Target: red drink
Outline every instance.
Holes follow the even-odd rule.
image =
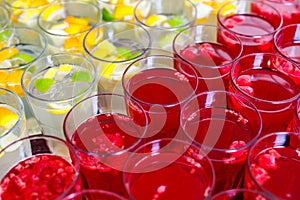
[[[248,171],[250,170],[246,176],[245,185],[248,188],[259,189],[272,194],[274,199],[299,199],[300,195],[298,184],[300,176],[299,147],[299,133],[278,132],[267,135],[259,140],[253,147],[250,152]]]
[[[300,23],[300,1],[298,0],[262,0],[277,9],[281,14],[283,19],[283,26],[287,26],[285,25]],[[261,11],[259,12],[267,12],[266,8],[264,7],[259,7],[257,8]]]
[[[147,137],[151,137],[151,139],[169,137],[173,137],[176,135],[179,128],[179,116],[182,103],[192,96],[194,94],[194,90],[191,85],[187,77],[183,74],[175,70],[164,68],[157,69],[157,68],[145,70],[136,74],[132,77],[130,79],[125,87],[127,91],[128,98],[138,101],[148,114],[149,123],[147,133],[152,135],[147,135]],[[139,111],[130,110],[135,119],[139,117]]]
[[[20,162],[10,169],[8,173],[2,178],[0,188],[0,196],[2,200],[13,200],[18,199],[22,200],[37,199],[49,199],[47,200],[56,199],[63,196],[61,194],[65,192],[72,184],[75,189],[76,184],[75,186],[73,182],[76,172],[74,168],[70,163],[60,156],[48,154],[39,154],[27,158]]]
[[[82,177],[86,188],[93,189],[99,189],[111,191],[118,193],[118,194],[126,196],[126,192],[122,180],[121,171],[124,161],[127,157],[127,154],[130,148],[137,144],[138,140],[138,136],[142,137],[140,133],[141,133],[136,124],[128,116],[117,114],[107,114],[102,114],[89,118],[78,127],[72,137],[71,142],[77,147],[80,160]]]
[[[206,186],[212,184],[208,181],[210,180],[209,174],[205,174],[205,171],[201,168],[197,168],[191,164],[186,164],[187,158],[183,156],[176,161],[177,162],[172,163],[166,167],[155,171],[150,172],[140,173],[134,174],[134,179],[130,184],[129,190],[134,199],[139,200],[166,200],[183,199],[196,200],[203,199],[207,194],[206,193],[211,189]],[[153,164],[155,165],[155,161]]]
[[[273,33],[275,29],[270,22],[263,18],[253,14],[235,14],[225,19],[222,23],[225,27],[236,33],[242,42],[243,46],[243,55],[258,52],[270,52],[274,51],[273,48]]]
[[[297,87],[293,81],[286,75],[276,71],[270,69],[264,68],[266,69],[260,68],[262,69],[250,69],[239,74],[239,75],[235,81],[236,86],[241,90],[247,95],[251,96],[251,98],[259,99],[265,101],[269,101],[278,102],[286,100],[291,99],[299,93]],[[286,130],[287,125],[289,121],[291,121],[294,111],[295,107],[287,107],[283,109],[279,112],[271,112],[271,106],[266,106],[265,102],[254,101],[254,103],[260,111],[262,116],[263,122],[263,133],[278,131],[282,131]],[[234,92],[240,92],[233,87],[231,87]],[[275,104],[274,108],[277,106]]]
[[[219,89],[222,87],[227,89],[228,85],[229,77],[229,73],[231,66],[231,62],[235,59],[236,55],[239,55],[239,51],[234,53],[234,49],[232,50],[227,46],[220,44],[212,43],[208,42],[199,43],[191,44],[181,49],[179,53],[180,57],[186,60],[194,65],[199,73],[199,84],[198,93],[214,89]],[[218,78],[222,78],[224,82],[218,81],[213,81]]]

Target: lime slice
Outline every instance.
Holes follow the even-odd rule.
[[[55,82],[53,79],[47,78],[42,78],[35,80],[34,85],[37,90],[43,93],[47,92],[50,88]]]
[[[103,8],[102,11],[102,19],[105,21],[113,21],[114,20],[114,16],[105,8]]]
[[[74,73],[72,77],[72,81],[75,82],[91,82],[92,80],[92,78],[89,72],[85,71],[78,71]]]
[[[49,102],[48,107],[50,107],[50,109],[46,109],[46,111],[52,114],[61,115],[61,114],[65,114],[73,107],[69,104],[67,103],[50,103]]]
[[[6,41],[7,41],[7,39],[9,36],[9,31],[8,30],[4,30],[0,32],[0,40],[1,42]]]
[[[117,56],[121,57],[125,57],[123,58],[127,59],[131,56],[131,52],[130,49],[129,49],[125,47],[118,47],[116,48]]]
[[[23,53],[19,53],[15,55],[11,57],[14,67],[15,66],[25,65],[25,64],[29,63],[35,59],[31,56],[27,54]]]
[[[141,52],[136,52],[132,54],[126,59],[132,59],[136,58],[141,55]]]
[[[183,18],[180,16],[175,16],[173,17],[168,20],[167,19],[167,23],[172,27],[175,27],[180,26],[184,24]]]

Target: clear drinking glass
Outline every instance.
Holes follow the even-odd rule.
[[[168,56],[153,55],[153,56],[144,57],[132,63],[125,71],[122,78],[122,84],[125,95],[129,103],[132,100],[137,101],[144,109],[147,115],[149,123],[148,125],[149,133],[145,136],[148,141],[150,140],[168,137],[172,138],[180,136],[180,124],[179,119],[180,111],[184,103],[193,96],[195,95],[198,84],[197,72],[190,63],[180,59]],[[139,119],[140,115],[139,110],[132,107],[131,113],[134,119]]]
[[[36,135],[19,139],[11,143],[0,152],[1,157],[0,158],[1,167],[0,172],[0,196],[2,200],[17,199],[43,199],[60,200],[65,196],[73,192],[81,190],[81,181],[79,171],[79,160],[72,146],[63,140],[56,137],[41,135]]]
[[[52,135],[63,138],[63,122],[64,118],[73,105],[85,98],[96,93],[96,82],[97,84],[96,70],[94,66],[86,57],[76,54],[60,53],[62,54],[54,54],[41,57],[30,64],[23,74],[22,79],[22,86],[34,114],[43,130],[44,134]]]
[[[261,121],[261,117],[255,106],[248,100],[236,94],[224,91],[211,91],[209,92],[204,92],[194,97],[185,104],[181,111],[181,125],[187,139],[192,142],[197,146],[211,159],[214,166],[216,177],[215,186],[213,192],[215,194],[224,190],[239,188],[241,185],[243,179],[247,155],[250,147],[260,136],[262,124]]]
[[[300,147],[300,133],[286,132],[275,132],[268,134],[256,141],[250,150],[247,160],[247,169],[244,184],[245,188],[262,191],[270,195],[270,199],[287,200],[295,200],[300,198],[300,192],[297,186],[300,175],[299,149]]]
[[[195,25],[182,30],[182,31],[177,34],[173,41],[173,46],[174,56],[189,62],[197,69],[199,77],[198,93],[203,91],[220,90],[227,90],[230,78],[229,77],[229,73],[233,62],[241,55],[243,48],[241,41],[236,35],[221,27],[210,25]]]
[[[42,11],[38,18],[38,25],[41,30],[47,37],[49,45],[49,51],[52,53],[59,53],[64,52],[84,54],[83,41],[85,36],[88,31],[94,26],[101,21],[101,11],[98,5],[96,5],[92,2],[88,1],[63,1],[61,2],[55,2],[50,5]]]
[[[0,3],[0,30],[1,30],[9,26],[11,22],[11,15],[9,11],[5,6],[1,4],[1,1]]]
[[[284,67],[289,66],[293,68],[297,68],[296,64],[280,55],[267,53],[257,53],[243,56],[234,62],[231,70],[230,77],[231,80],[229,88],[231,92],[239,94],[251,101],[258,109],[262,117],[262,135],[272,132],[285,131],[293,116],[296,108],[297,102],[300,96],[300,87],[299,76],[298,81],[283,70]]]
[[[89,31],[84,40],[84,47],[87,55],[94,63],[98,71],[99,76],[98,87],[98,93],[117,93],[122,94],[123,92],[121,84],[121,78],[123,73],[129,64],[147,54],[151,45],[151,41],[149,33],[141,25],[134,23],[122,21],[114,21],[100,24],[96,26],[91,30]]]
[[[135,15],[136,21],[144,26],[150,33],[153,47],[158,47],[167,50],[172,50],[172,42],[176,34],[181,30],[191,25],[195,24],[197,12],[195,5],[191,1],[187,0],[175,0],[171,1],[167,0],[140,0],[135,7]]]
[[[233,190],[229,190],[223,191],[215,195],[210,199],[212,200],[272,200],[271,198],[264,193],[256,190],[242,189],[231,189]]]
[[[167,138],[157,139],[141,146],[131,154],[124,165],[123,176],[124,183],[131,199],[142,200],[165,199],[163,200],[184,199],[194,200],[199,199],[205,199],[209,197],[214,186],[215,180],[215,176],[213,166],[210,159],[206,156],[195,146],[188,142],[182,140]]]
[[[217,17],[219,25],[235,33],[239,37],[242,42],[243,46],[243,55],[259,52],[274,52],[273,38],[275,33],[282,25],[282,17],[279,11],[268,4],[264,1],[256,0],[241,0],[237,1],[232,1],[228,3],[221,7],[218,13]]]
[[[17,95],[13,92],[9,90],[2,88],[0,88],[0,151],[6,146],[12,142],[19,139],[19,138],[23,137],[27,134],[26,129],[26,123],[24,107],[23,103],[19,96]]]
[[[74,146],[79,157],[81,166],[81,172],[85,189],[97,189],[106,190],[127,197],[127,193],[122,181],[122,172],[124,163],[130,153],[140,145],[147,129],[147,119],[142,107],[132,101],[129,107],[133,107],[140,111],[140,118],[137,120],[131,117],[129,113],[128,105],[124,96],[115,94],[97,94],[81,101],[73,107],[67,115],[64,121],[64,133],[67,141]]]

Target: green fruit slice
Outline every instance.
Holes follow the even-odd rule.
[[[74,73],[72,77],[72,81],[75,82],[90,82],[92,81],[92,77],[91,77],[90,73],[89,73],[86,71],[78,71]]]
[[[41,79],[37,79],[34,83],[35,88],[39,91],[43,93],[47,92],[50,88],[55,82],[55,80],[48,78],[39,78]]]

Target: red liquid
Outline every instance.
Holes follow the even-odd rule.
[[[258,52],[274,52],[273,43],[273,38],[274,26],[269,22],[263,18],[255,15],[247,14],[235,14],[231,16],[224,19],[223,23],[225,27],[238,34],[238,36],[242,42],[243,46],[243,55]]]
[[[252,173],[256,179],[259,184],[267,190],[279,197],[283,199],[293,199],[298,200],[300,196],[299,184],[300,174],[300,168],[299,149],[288,147],[280,146],[282,147],[271,148],[259,153],[253,162],[251,166]]]
[[[2,200],[15,200],[17,199],[22,200],[41,199],[54,200],[69,188],[72,183],[74,179],[75,175],[75,171],[72,165],[61,157],[59,156],[47,154],[40,154],[26,159],[20,162],[11,169],[4,177],[1,181],[0,190],[0,196]]]
[[[171,137],[171,138],[176,135],[179,128],[179,116],[182,103],[193,95],[194,91],[188,79],[182,74],[173,70],[167,69],[149,69],[137,74],[130,79],[126,87],[131,95],[131,97],[138,101],[147,113],[149,122],[148,123],[148,137],[152,139]],[[131,110],[132,115],[136,118],[140,118],[140,113],[135,110]]]
[[[300,23],[300,4],[299,0],[264,0],[264,2],[272,6],[280,12],[282,16],[283,20],[283,26],[287,25],[292,24]],[[261,14],[262,13],[267,11],[266,7],[260,7],[262,6],[256,8],[260,10]]]
[[[222,149],[224,151],[217,151],[211,150],[207,155],[212,159],[216,175],[216,182],[213,193],[215,194],[221,191],[234,188],[238,188],[240,186],[244,173],[244,169],[248,148],[246,148],[230,153],[225,153],[226,150],[238,148],[246,145],[255,135],[250,123],[242,116],[234,111],[211,109],[202,109],[201,112],[191,114],[191,118],[185,122],[183,122],[184,130],[190,137],[196,133],[194,140],[196,145],[200,144],[218,149]],[[211,116],[213,112],[219,113],[213,116]]]
[[[133,197],[137,200],[167,200],[182,199],[195,200],[204,199],[208,192],[210,188],[211,182],[210,183],[211,178],[202,168],[198,168],[187,162],[187,158],[183,156],[175,162],[165,167],[155,171],[150,172],[131,174],[131,182],[129,185],[129,190]],[[157,162],[152,165],[158,164]]]
[[[235,81],[237,86],[246,93],[251,96],[257,99],[271,101],[283,101],[291,98],[295,96],[299,93],[299,90],[293,81],[287,76],[279,72],[268,69],[251,69],[241,73]],[[271,104],[266,102],[256,101],[251,98],[248,99],[252,101],[259,110],[262,117],[263,125],[263,133],[282,131],[285,131],[289,122],[290,122],[295,111],[295,106],[296,102],[288,103],[275,104]],[[230,88],[235,92],[239,93],[239,91],[232,86]]]
[[[81,172],[83,176],[83,180],[85,183],[87,188],[92,189],[100,189],[115,192],[121,195],[126,195],[126,191],[123,185],[122,178],[122,172],[118,169],[121,169],[127,157],[127,153],[121,153],[117,155],[113,153],[129,150],[128,148],[136,144],[138,139],[137,137],[141,135],[137,127],[129,117],[117,114],[103,114],[90,118],[80,125],[74,134],[72,139],[72,143],[79,148],[88,152],[95,153],[94,155],[87,155],[87,153],[79,152],[81,167]],[[102,156],[96,157],[96,153]]]
[[[199,79],[198,93],[205,91],[217,89],[221,90],[225,88],[226,90],[228,87],[228,81],[229,77],[228,75],[231,67],[231,63],[235,56],[235,55],[239,55],[239,52],[234,52],[227,47],[223,45],[219,44],[204,42],[206,43],[200,43],[192,44],[186,47],[180,51],[180,56],[194,65],[199,73],[200,78]],[[232,48],[238,50],[239,50],[238,46],[237,48]]]

